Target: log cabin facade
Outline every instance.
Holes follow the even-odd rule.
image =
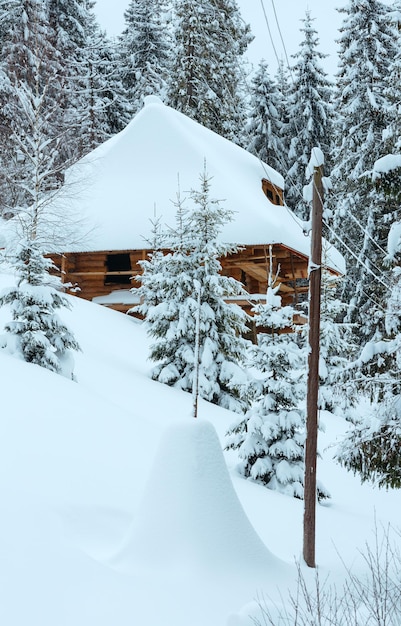
[[[136,302],[135,298],[130,296],[130,289],[140,284],[134,279],[142,273],[138,262],[147,258],[150,249],[139,250],[107,251],[68,253],[52,256],[53,261],[60,271],[60,275],[64,283],[71,285],[71,291],[79,297],[96,302],[118,311],[126,313]],[[232,300],[249,313],[256,302],[264,299],[267,289],[267,279],[269,271],[269,245],[258,246],[246,246],[238,252],[221,259],[223,274],[234,278],[243,284],[249,296]],[[273,273],[277,275],[277,280],[280,284],[279,294],[284,305],[292,303],[297,304],[302,296],[308,292],[307,280],[308,276],[308,257],[281,244],[272,244]]]
[[[135,303],[129,289],[137,284],[134,278],[142,271],[137,262],[146,259],[151,249],[145,238],[156,218],[162,218],[163,223],[174,226],[177,206],[177,187],[185,192],[198,187],[200,175],[205,168],[211,179],[211,199],[220,199],[233,213],[232,221],[224,225],[220,240],[238,244],[242,250],[221,260],[223,273],[241,281],[250,297],[237,300],[247,311],[266,294],[270,249],[273,261],[273,271],[281,285],[279,294],[284,304],[301,300],[307,291],[309,238],[304,236],[301,223],[284,203],[284,180],[280,174],[248,152],[150,96],[144,107],[124,130],[94,150],[66,173],[64,206],[71,207],[91,227],[88,240],[65,248],[62,254],[51,256],[60,270],[63,281],[78,287],[77,295],[126,313]],[[333,247],[329,257],[329,266],[333,272],[342,273],[342,258]]]

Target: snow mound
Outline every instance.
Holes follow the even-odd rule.
[[[147,105],[154,104],[163,105],[163,102],[159,96],[153,95],[148,95],[143,98],[144,106],[149,106]]]
[[[113,565],[125,572],[158,567],[168,570],[209,571],[240,572],[243,577],[246,570],[253,573],[257,570],[278,570],[289,567],[272,555],[262,542],[247,518],[232,485],[225,462],[217,434],[213,426],[208,421],[188,420],[170,426],[161,441],[138,517],[135,521],[118,554],[113,560]]]

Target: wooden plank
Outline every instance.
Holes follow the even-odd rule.
[[[241,270],[242,270],[260,282],[267,283],[267,268],[261,264],[256,264],[248,262],[245,262],[238,264]]]

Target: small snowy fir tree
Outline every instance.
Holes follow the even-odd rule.
[[[167,247],[167,241],[168,237],[167,233],[162,231],[160,217],[152,223],[152,228],[151,237],[148,242],[152,250],[148,255],[147,259],[138,262],[142,270],[142,274],[136,277],[136,281],[141,283],[141,287],[132,289],[132,293],[140,300],[140,304],[134,306],[128,313],[139,314],[146,319],[152,308],[163,302],[164,296],[164,270],[167,258],[167,254],[163,251],[163,247]]]
[[[247,409],[247,401],[242,396],[242,389],[246,388],[247,376],[242,366],[247,343],[241,336],[246,330],[246,316],[237,305],[227,304],[223,299],[243,293],[242,285],[230,277],[221,276],[220,257],[237,250],[237,246],[219,243],[219,235],[222,227],[231,217],[230,211],[220,206],[220,202],[210,198],[210,181],[205,171],[201,179],[201,189],[190,193],[191,209],[185,210],[181,198],[177,200],[177,227],[168,232],[168,252],[155,251],[148,260],[142,263],[143,274],[139,279],[142,287],[134,291],[145,300],[136,310],[145,314],[149,335],[157,340],[151,347],[150,359],[157,362],[152,374],[153,379],[192,392],[196,367],[195,355],[199,354],[199,396],[207,400],[229,409],[241,412]],[[200,321],[198,338],[196,331],[196,318]]]
[[[72,377],[72,350],[78,350],[79,346],[73,335],[60,319],[56,311],[61,308],[70,308],[68,300],[60,291],[61,285],[59,280],[49,274],[53,266],[50,259],[45,258],[37,242],[26,240],[19,245],[13,263],[17,278],[17,285],[4,290],[0,297],[0,306],[10,305],[12,320],[5,325],[6,334],[2,339],[2,347],[29,363],[33,363],[57,373]]]
[[[401,277],[399,268],[396,269],[397,283],[389,303],[389,312],[395,302],[397,306],[397,312],[389,313],[391,329],[394,337],[377,342],[371,341],[365,347],[355,365],[363,372],[362,382],[369,393],[371,403],[370,410],[365,407],[364,412],[353,419],[353,426],[347,433],[339,447],[336,456],[339,463],[359,476],[362,482],[370,481],[381,487],[401,488],[401,465],[399,452],[401,444],[401,406],[400,397],[401,387],[399,375],[400,368],[401,336],[400,331]]]
[[[305,402],[306,392],[305,371],[306,353],[299,347],[296,335],[288,330],[294,330],[293,323],[294,309],[290,306],[281,307],[281,298],[276,294],[280,286],[273,287],[270,280],[265,304],[255,307],[256,323],[262,330],[258,335],[258,345],[254,346],[251,352],[251,365],[261,372],[261,378],[252,384],[255,389],[255,400],[252,407],[243,418],[234,423],[227,434],[228,438],[227,449],[236,449],[241,460],[239,468],[243,475],[265,485],[269,488],[300,499],[304,497],[304,466],[305,410],[301,407]],[[318,483],[318,498],[323,499],[330,496],[322,485]]]

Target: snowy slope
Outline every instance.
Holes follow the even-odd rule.
[[[240,619],[241,608],[262,593],[278,598],[295,580],[294,558],[301,554],[303,504],[240,478],[235,472],[235,454],[222,455],[220,443],[233,414],[201,401],[199,423],[190,418],[191,397],[148,379],[147,340],[143,324],[92,303],[72,298],[73,310],[61,315],[74,331],[84,351],[76,356],[77,383],[0,353],[2,384],[2,410],[0,420],[0,500],[1,504],[0,623],[9,626],[133,626],[235,626],[246,623],[247,608]],[[339,417],[325,416],[327,431],[321,438],[320,447],[325,450],[318,472],[333,496],[330,506],[318,506],[317,558],[321,569],[341,579],[343,571],[336,549],[357,569],[363,567],[357,551],[372,537],[375,510],[378,521],[398,523],[398,492],[380,492],[365,485],[331,462],[332,448],[327,448],[345,428]],[[0,324],[7,320],[7,311],[1,310]]]

